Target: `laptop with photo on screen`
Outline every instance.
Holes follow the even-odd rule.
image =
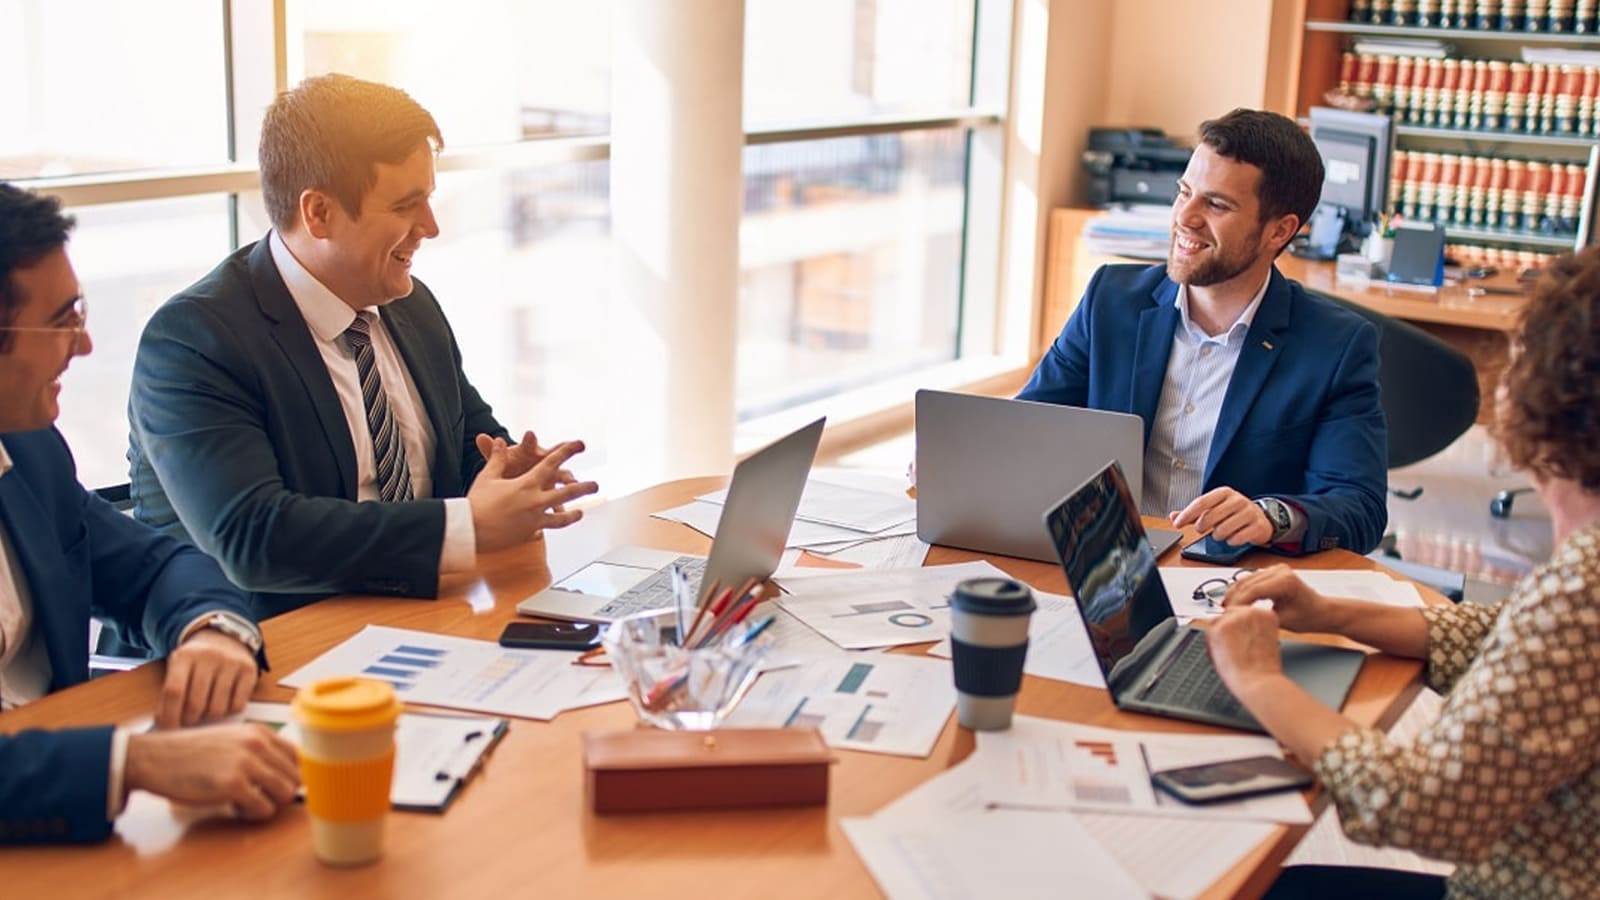
[[[928,543],[1055,563],[1055,548],[1037,524],[1050,504],[1113,460],[1128,474],[1135,498],[1140,495],[1144,444],[1143,421],[1136,415],[1039,402],[926,390],[918,390],[915,401],[917,508],[918,537]],[[1182,535],[1176,530],[1158,529],[1149,535],[1157,557],[1175,545]]]
[[[552,618],[607,623],[639,613],[672,608],[671,567],[681,563],[700,601],[705,588],[713,583],[736,589],[748,579],[766,580],[778,567],[825,424],[824,417],[770,444],[736,464],[707,558],[651,548],[628,546],[613,549],[518,604],[518,613]]]
[[[1178,624],[1130,490],[1117,464],[1111,463],[1045,513],[1044,523],[1075,599],[1095,657],[1117,708],[1256,731],[1264,730],[1223,684],[1207,652],[1204,629]],[[1360,651],[1286,639],[1281,641],[1284,673],[1329,708],[1340,709],[1365,657]]]

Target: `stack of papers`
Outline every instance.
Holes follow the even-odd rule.
[[[852,485],[814,478],[808,480],[786,546],[869,567],[921,565],[929,546],[916,538],[916,504],[894,482],[883,479]],[[702,495],[688,504],[654,513],[655,517],[682,523],[713,538],[726,496],[725,490]]]
[[[494,643],[382,626],[369,626],[281,680],[284,686],[297,687],[328,677],[358,675],[390,682],[403,702],[536,719],[547,720],[564,711],[626,698],[623,680],[609,668],[574,666],[574,654],[569,651],[508,649]]]
[[[1104,215],[1091,218],[1084,226],[1083,237],[1089,252],[1099,255],[1112,255],[1155,260],[1166,259],[1170,242],[1171,207],[1166,205],[1135,205],[1107,211]]]
[[[1033,809],[1005,804],[1015,799],[1019,779],[1033,776],[1001,761],[1008,754],[1022,753],[1031,761],[1059,761],[1063,741],[1093,740],[1100,754],[1089,758],[1105,770],[1107,753],[1139,772],[1129,778],[1149,784],[1146,764],[1138,746],[1174,765],[1251,756],[1260,748],[1239,743],[1204,743],[1214,738],[1103,730],[1019,716],[1010,732],[980,733],[977,753],[867,818],[846,818],[839,823],[882,891],[892,899],[977,897],[1196,897],[1274,833],[1277,811],[1287,815],[1286,822],[1309,821],[1309,811],[1296,793],[1273,799],[1275,810],[1241,816],[1233,803],[1202,807],[1158,806],[1113,811],[1075,801],[1053,808],[1026,797]],[[1045,799],[1059,798],[1062,781],[1038,781]],[[1268,738],[1224,738],[1220,741],[1262,741],[1276,750]],[[1067,770],[1059,763],[1045,769],[1059,777]]]

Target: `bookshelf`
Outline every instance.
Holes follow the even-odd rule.
[[[1581,12],[1593,19],[1595,4],[1518,2],[1520,26],[1529,7],[1539,10],[1541,28],[1548,29],[1551,8],[1565,14],[1564,31],[1483,29],[1369,21],[1375,5],[1384,20],[1399,6],[1409,18],[1465,15],[1473,23],[1481,9],[1497,16],[1506,5],[1496,1],[1305,0],[1296,34],[1300,43],[1286,59],[1297,70],[1282,73],[1294,89],[1290,107],[1302,118],[1335,87],[1372,97],[1395,119],[1396,150],[1390,199],[1396,209],[1420,219],[1442,221],[1457,251],[1492,262],[1537,263],[1542,255],[1584,246],[1594,238],[1600,163],[1600,65],[1523,63],[1521,48],[1600,51],[1600,33],[1587,21],[1588,33],[1571,32]],[[1352,54],[1357,40],[1366,39],[1440,40],[1449,46],[1448,61],[1383,54]],[[1352,22],[1352,6],[1363,19]]]

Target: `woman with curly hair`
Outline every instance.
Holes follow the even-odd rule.
[[[1226,612],[1210,631],[1208,644],[1223,681],[1270,733],[1299,757],[1309,761],[1337,807],[1344,832],[1361,843],[1402,847],[1459,864],[1450,879],[1329,866],[1287,869],[1268,897],[1353,896],[1357,890],[1384,897],[1600,897],[1600,586],[1600,250],[1599,246],[1556,260],[1536,284],[1498,399],[1494,435],[1513,464],[1528,472],[1551,515],[1556,550],[1500,604],[1399,608],[1319,595],[1281,565],[1240,580],[1225,598]],[[1278,627],[1295,631],[1338,633],[1388,653],[1425,660],[1427,683],[1446,696],[1439,717],[1406,746],[1319,705],[1281,673]]]

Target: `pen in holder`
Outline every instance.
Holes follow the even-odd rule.
[[[687,580],[673,574],[674,607],[669,611],[644,613],[618,621],[608,631],[604,640],[607,655],[624,679],[630,699],[642,721],[667,730],[708,730],[716,727],[736,705],[754,679],[772,640],[763,634],[773,622],[771,615],[751,624],[745,621],[763,594],[759,586],[750,581],[736,594],[731,590],[717,591],[715,585],[690,622]]]

